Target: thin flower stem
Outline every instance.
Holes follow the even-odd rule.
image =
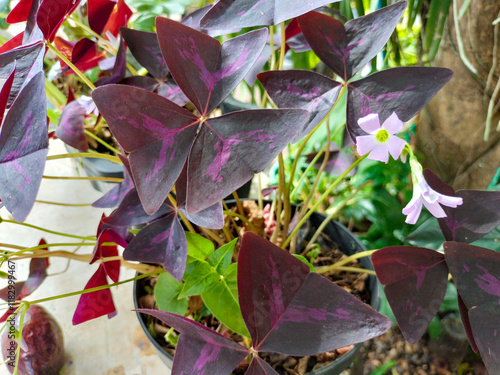
[[[4,219],[0,217],[0,223],[4,222],[5,223],[9,223],[27,227],[31,228],[48,233],[66,237],[78,239],[85,240],[95,241],[95,237],[73,235],[60,232],[54,231],[48,229],[33,225],[25,223],[19,223],[15,221]]]
[[[376,275],[375,271],[356,267],[338,267],[331,271],[343,271],[350,272],[365,273],[371,275],[376,276]],[[317,271],[319,273],[323,273],[325,272],[321,272]]]
[[[0,243],[0,246],[3,247],[13,249],[21,250],[25,249],[24,247],[16,245],[3,243]]]
[[[95,140],[102,145],[107,148],[111,151],[115,153],[117,155],[122,153],[117,149],[112,146],[96,135],[88,130],[85,129],[84,132],[86,135]]]
[[[240,214],[240,215],[244,216],[245,214],[243,206],[236,191],[234,191],[233,194],[233,196],[235,200],[237,208]]]
[[[46,43],[46,44],[51,51],[52,51],[68,65],[83,81],[92,91],[96,88],[94,84],[63,54],[54,46],[50,43]]]
[[[124,178],[103,177],[94,177],[82,176],[84,177],[78,176],[48,176],[45,175],[41,176],[45,179],[62,180],[85,180],[96,181],[117,182],[122,182]]]
[[[262,173],[259,173],[257,177],[258,181],[258,205],[260,210],[263,210],[263,203],[262,184]]]
[[[37,304],[63,298],[89,293],[101,290],[108,289],[112,287],[120,285],[137,280],[138,280],[161,273],[166,272],[163,268],[160,270],[151,272],[139,275],[133,278],[109,284],[87,289],[80,291],[73,292],[51,297],[49,297],[29,302],[31,304]]]
[[[55,243],[38,245],[33,247],[28,248],[24,248],[20,250],[15,252],[11,252],[9,255],[9,259],[13,256],[12,260],[17,260],[26,259],[34,257],[44,257],[42,256],[33,256],[33,254],[22,256],[20,255],[29,252],[34,252],[34,254],[42,254],[42,252],[38,251],[46,248],[53,247],[68,247],[73,246],[77,247],[84,246],[95,246],[95,242],[90,243]],[[44,250],[43,254],[52,254],[52,252],[49,253]]]
[[[23,301],[24,308],[20,310],[22,311],[21,312],[19,324],[19,329],[18,333],[19,341],[17,345],[16,351],[15,356],[16,354],[15,366],[14,370],[13,375],[17,375],[18,374],[17,370],[19,366],[20,352],[21,347],[24,322],[24,320],[26,312],[30,306],[31,303],[27,302],[28,301]]]
[[[279,61],[278,70],[283,70],[285,54],[286,44],[285,28],[285,24],[283,21],[280,25],[281,31],[281,38],[280,43],[281,41],[280,57]]]
[[[232,211],[228,210],[224,210],[223,213],[229,216],[235,217],[239,219],[249,226],[252,231],[253,232],[257,234],[258,234],[258,231],[254,225],[244,216]]]
[[[283,235],[283,238],[286,238],[288,231],[289,224],[291,219],[291,211],[290,196],[287,188],[285,170],[284,162],[282,153],[280,153],[278,157],[279,165],[279,188],[278,193],[281,198],[281,193],[283,196],[282,200],[283,214],[283,227],[282,231]],[[278,222],[276,228],[278,228],[279,226]]]
[[[212,239],[220,245],[218,246],[222,246],[226,243],[224,241],[211,230],[206,228],[200,227],[201,230]]]
[[[332,107],[322,120],[316,126],[313,130],[311,130],[307,136],[302,142],[299,148],[296,153],[295,159],[293,163],[290,176],[291,175],[292,177],[295,173],[297,167],[298,161],[307,143],[312,136],[316,131],[330,115],[331,113],[338,103],[343,95],[346,89],[344,84],[341,89],[337,98]],[[292,183],[292,179],[291,179],[287,188],[289,191]]]
[[[91,204],[69,204],[65,203],[55,202],[40,200],[35,200],[36,203],[44,204],[61,206],[72,207],[87,207],[93,205]]]
[[[377,251],[379,250],[377,249],[375,250],[369,250],[357,253],[356,253],[341,260],[331,265],[327,266],[318,267],[317,266],[316,271],[323,274],[340,268],[349,263],[353,262],[353,261],[361,258],[370,256]]]
[[[228,215],[229,219],[234,226],[235,230],[239,237],[239,233],[238,229],[239,227],[234,219],[235,218],[231,215]],[[222,203],[223,203],[224,210],[229,211],[231,211],[230,210],[225,201],[223,199]]]
[[[94,158],[105,159],[110,161],[116,164],[123,164],[121,160],[118,157],[110,155],[97,153],[92,153],[88,152],[90,153],[72,153],[48,156],[46,159],[47,161],[51,160],[55,160],[69,158],[78,158],[82,157],[89,158]]]
[[[61,91],[50,81],[46,78],[45,79],[45,84],[46,92],[51,95],[47,95],[56,108],[60,110],[66,103],[67,99]]]
[[[366,154],[357,159],[344,173],[337,178],[323,194],[318,200],[309,210],[299,222],[291,233],[281,247],[286,248],[291,240],[292,237],[295,236],[298,231],[301,227],[307,220],[312,214],[329,195],[334,188],[346,177],[348,173],[352,170],[362,161],[366,158],[368,154]]]

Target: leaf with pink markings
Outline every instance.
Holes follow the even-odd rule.
[[[299,24],[304,36],[313,50],[323,62],[346,82],[374,57],[383,48],[390,37],[406,8],[406,2],[402,1],[386,7],[362,17],[349,21],[345,24],[329,16],[316,12],[311,12],[299,18]]]
[[[456,242],[445,242],[444,245],[446,261],[457,287],[458,292],[468,310],[468,316],[474,341],[490,374],[497,374],[500,370],[500,263],[500,254],[494,251],[480,247]]]
[[[319,124],[328,113],[337,99],[341,87],[340,83],[318,73],[301,70],[290,70],[286,71],[270,71],[262,73],[257,76],[271,98],[279,108],[299,108],[309,111],[309,118],[307,122],[294,138],[292,142],[296,142],[306,135],[318,124]]]
[[[208,116],[236,87],[255,63],[265,44],[267,36],[267,29],[262,29],[250,32],[226,41],[221,45],[219,41],[207,35],[174,21],[158,17],[156,22],[161,50],[171,74],[184,93],[192,102],[202,116]]]
[[[187,200],[186,205],[188,213],[193,214],[210,207],[234,191],[252,178],[254,173],[258,173],[270,164],[295,135],[298,129],[301,129],[307,117],[307,111],[296,109],[276,110],[252,110],[235,112],[221,117],[206,120],[202,126],[190,153],[188,168]]]
[[[124,259],[148,263],[155,263],[159,264],[163,263],[164,267],[177,281],[181,281],[185,271],[187,256],[187,242],[183,228],[180,223],[176,211],[161,217],[141,230],[126,248],[123,254]]]
[[[357,136],[365,134],[357,123],[358,119],[370,113],[378,113],[381,122],[385,121],[394,111],[401,121],[407,121],[416,115],[443,86],[452,78],[453,72],[445,68],[421,67],[401,67],[380,71],[360,80],[348,83],[347,114],[347,129],[352,140]]]
[[[130,152],[129,159],[133,178],[135,182],[139,196],[146,212],[153,215],[163,203],[183,168],[198,127],[199,119],[189,111],[158,95],[136,87],[120,85],[106,85],[93,91],[92,96],[100,112],[106,120],[113,134],[125,151]]]
[[[132,54],[143,67],[155,78],[161,81],[165,81],[169,72],[166,64],[163,58],[156,33],[134,30],[126,28],[121,28],[120,32]]]
[[[308,266],[272,243],[251,232],[246,232],[243,237],[238,260],[238,286],[239,300],[243,317],[252,338],[253,348],[258,351],[268,351],[301,356],[316,354],[364,341],[382,334],[392,326],[390,320],[330,281],[316,273],[311,273]]]
[[[278,374],[273,368],[257,355],[255,354],[252,358],[250,365],[245,373],[245,375],[276,375]]]
[[[99,199],[91,205],[94,207],[107,208],[116,207],[120,205],[120,204],[128,193],[128,192],[134,188],[134,184],[131,175],[130,170],[130,166],[127,158],[120,154],[118,156],[122,161],[124,165],[124,180],[116,185]]]
[[[183,18],[181,21],[181,23],[189,27],[202,32],[212,37],[229,34],[235,33],[241,30],[241,28],[225,29],[221,29],[219,30],[211,28],[212,29],[206,29],[200,26],[200,22],[203,17],[213,8],[213,3],[208,5],[203,7],[204,8],[197,9]]]
[[[86,109],[77,101],[73,101],[65,106],[60,118],[59,125],[55,131],[55,135],[64,142],[78,150],[84,152],[88,152],[88,142],[84,130],[84,124]]]
[[[48,150],[48,137],[47,128],[44,73],[40,72],[31,80],[21,92],[7,114],[0,135],[0,189],[0,199],[16,221],[20,222],[24,221],[34,204],[41,180]]]
[[[217,29],[238,28],[268,25],[274,25],[299,16],[320,7],[339,0],[321,0],[303,1],[291,0],[287,1],[265,0],[220,0],[214,6],[201,21],[201,26],[208,29]]]
[[[480,239],[500,225],[500,191],[460,190],[456,192],[452,187],[441,180],[430,170],[426,169],[424,173],[425,178],[430,187],[442,194],[453,196],[460,196],[463,200],[463,204],[454,209],[442,205],[447,217],[438,219],[439,225],[444,236],[447,241],[455,241],[465,243],[470,243]]]
[[[443,254],[426,248],[405,246],[393,246],[379,250],[372,255],[372,261],[379,280],[385,286],[384,290],[395,317],[402,332],[408,342],[416,343],[426,331],[427,327],[438,311],[444,299],[448,282],[448,271]]]
[[[157,310],[143,309],[137,309],[138,312],[150,315],[160,320],[180,333],[179,339],[176,348],[176,352],[172,369],[172,375],[198,375],[202,373],[205,375],[222,375],[229,374],[250,352],[248,349],[196,322],[178,315]]]
[[[117,2],[113,0],[87,0],[88,17],[89,25],[94,32],[98,34],[101,34]]]
[[[12,85],[7,106],[10,107],[21,90],[25,85],[30,72],[35,65],[39,55],[44,53],[44,45],[41,41],[33,44],[20,47],[0,54],[0,78],[5,79],[9,78],[15,65],[16,71]]]
[[[80,2],[81,1],[69,0],[43,0],[37,12],[36,21],[46,40],[53,41],[55,34],[67,15],[69,15],[76,9]]]

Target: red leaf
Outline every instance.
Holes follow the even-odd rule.
[[[12,10],[8,15],[6,19],[6,23],[12,24],[20,22],[24,22],[28,20],[29,14],[32,6],[33,0],[21,0]],[[22,32],[21,35],[23,34]]]
[[[124,0],[118,0],[117,4],[110,16],[104,28],[103,32],[105,35],[108,30],[116,37],[118,35],[120,27],[124,27],[127,25],[128,21],[132,15],[131,9],[125,4]]]

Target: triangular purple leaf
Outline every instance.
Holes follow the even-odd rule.
[[[189,102],[189,100],[176,83],[173,79],[172,79],[160,84],[156,90],[157,94],[171,101],[180,106],[183,106]]]
[[[286,71],[270,71],[259,74],[258,78],[271,98],[279,108],[297,108],[309,111],[309,118],[303,129],[300,130],[294,138],[292,142],[296,142],[306,135],[328,114],[336,100],[340,92],[341,84],[329,78],[318,73],[302,70],[290,70]]]
[[[301,1],[291,0],[287,1],[267,0],[219,0],[201,21],[201,26],[208,29],[218,29],[239,28],[257,26],[274,25],[299,16],[317,8],[339,0],[321,0]]]
[[[60,118],[59,125],[55,131],[55,135],[64,142],[78,150],[83,152],[87,152],[89,148],[87,139],[84,130],[85,115],[86,111],[84,107],[76,100],[65,106]]]
[[[190,154],[188,169],[188,188],[186,208],[189,213],[196,213],[213,205],[234,191],[252,178],[254,173],[258,173],[268,166],[295,135],[298,129],[301,129],[308,115],[306,111],[296,109],[276,110],[252,110],[235,112],[227,115],[205,121],[197,137]]]
[[[327,279],[316,273],[311,273],[308,266],[270,242],[251,232],[244,233],[238,261],[238,286],[239,298],[242,314],[253,341],[253,348],[258,351],[269,351],[292,355],[304,356],[321,353],[376,337],[387,331],[391,326],[391,321]]]
[[[223,35],[230,34],[240,31],[241,28],[220,30],[214,29],[205,29],[201,27],[200,22],[202,18],[206,15],[208,11],[212,9],[213,3],[208,5],[203,7],[204,8],[197,9],[183,18],[181,21],[181,23],[189,27],[202,32],[212,37]]]
[[[100,112],[106,120],[113,134],[125,151],[130,152],[129,158],[132,174],[141,200],[147,213],[152,214],[158,210],[165,200],[181,171],[187,158],[191,144],[197,131],[199,119],[187,110],[158,95],[145,90],[130,86],[116,85],[107,85],[92,91],[93,98]]]
[[[125,78],[126,72],[126,51],[125,44],[123,38],[120,38],[119,47],[115,59],[111,75],[110,77],[105,77],[95,82],[95,86],[97,87],[110,84],[115,84],[119,82]]]
[[[358,119],[372,113],[378,113],[381,123],[387,119],[394,111],[400,120],[407,121],[417,114],[442,87],[452,78],[453,72],[445,68],[423,67],[400,67],[380,71],[360,80],[348,83],[347,116],[347,129],[351,138],[354,142],[356,136],[365,134],[357,123]]]
[[[170,214],[164,216],[142,229],[126,248],[123,254],[124,259],[148,263],[163,263],[165,268],[176,280],[181,281],[185,270],[187,257],[187,243],[184,231],[180,223],[175,211]]]
[[[475,341],[469,317],[469,311],[467,307],[458,293],[457,294],[457,299],[461,321],[472,349],[476,354],[479,350]]]
[[[15,220],[19,222],[24,221],[34,204],[41,181],[48,150],[48,135],[47,131],[44,75],[41,71],[29,82],[19,95],[5,118],[0,137],[0,182],[0,200],[12,214]]]
[[[384,290],[395,317],[402,332],[408,342],[415,343],[423,336],[430,322],[438,311],[444,299],[448,282],[448,270],[443,254],[426,248],[403,246],[393,246],[379,250],[372,255],[372,261],[379,280],[385,286]]]
[[[344,25],[339,21],[330,16],[315,12],[311,12],[299,18],[299,23],[304,36],[313,50],[323,62],[346,82],[375,56],[385,45],[395,28],[406,8],[406,1],[402,1],[348,22]]]
[[[134,30],[126,28],[121,28],[120,32],[132,54],[142,66],[146,68],[151,75],[158,80],[165,81],[166,78],[169,72],[166,64],[161,52],[156,33]]]
[[[250,364],[250,365],[245,373],[245,375],[278,375],[278,374],[273,368],[257,355],[255,353]]]
[[[25,83],[27,77],[38,58],[39,55],[44,53],[44,45],[42,42],[38,42],[31,45],[25,45],[7,52],[0,54],[0,78],[4,79],[8,79],[12,72],[15,63],[16,68],[16,72],[10,93],[7,106],[10,106],[21,90]]]
[[[261,72],[264,66],[269,60],[271,56],[272,52],[270,45],[266,44],[266,45],[257,59],[255,63],[244,78],[245,82],[250,86],[253,87],[257,79],[257,75]]]
[[[171,20],[163,18],[157,18],[156,22],[161,50],[170,71],[174,79],[202,116],[208,116],[236,87],[254,64],[265,45],[267,34],[267,29],[256,30],[226,41],[221,46],[219,41],[207,35]]]
[[[465,243],[470,243],[478,240],[500,225],[500,191],[494,191],[462,190],[455,192],[453,188],[441,180],[431,171],[427,169],[424,172],[425,178],[431,188],[442,194],[461,197],[464,203],[456,208],[443,207],[447,217],[438,219],[441,230],[447,241],[453,241]]]
[[[5,82],[1,88],[0,95],[0,130],[2,124],[5,112],[9,99],[12,86],[15,76],[16,69],[15,66],[15,62],[12,66],[12,71]]]
[[[157,310],[143,309],[137,309],[138,312],[150,315],[160,320],[177,331],[181,334],[176,347],[176,352],[172,369],[172,375],[222,375],[229,374],[250,352],[248,349],[198,323],[178,315]]]
[[[132,179],[130,175],[129,168],[128,159],[122,155],[118,155],[124,164],[124,180],[116,185],[99,199],[91,205],[94,207],[105,208],[117,207],[122,201],[125,197],[128,192],[134,188],[134,184]]]
[[[492,250],[467,244],[455,242],[445,242],[444,247],[446,260],[459,294],[465,305],[469,309],[468,316],[471,330],[473,337],[472,343],[477,347],[490,374],[496,374],[500,369],[500,321],[500,275],[500,254]]]
[[[119,82],[119,84],[132,86],[144,89],[150,91],[154,91],[159,85],[158,81],[151,77],[147,76],[130,76],[132,77],[127,77],[123,79]]]

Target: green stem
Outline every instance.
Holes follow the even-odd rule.
[[[281,28],[281,41],[280,58],[279,63],[278,70],[283,70],[284,61],[285,55],[286,44],[285,27],[285,23],[283,22],[280,24]]]
[[[52,51],[68,65],[85,83],[92,91],[96,88],[94,84],[73,64],[70,60],[59,51],[56,47],[49,43],[47,43],[48,48]]]
[[[239,219],[250,227],[251,231],[257,234],[258,234],[258,232],[255,226],[244,216],[232,211],[228,210],[224,210],[223,213],[229,216],[235,217]]]
[[[371,270],[369,270],[357,267],[337,267],[332,271],[343,271],[350,272],[365,273],[371,275],[376,276],[376,275],[375,271]],[[320,273],[319,271],[316,272]]]
[[[4,219],[0,217],[0,223],[9,223],[27,227],[41,231],[48,233],[66,237],[84,240],[94,240],[95,242],[95,237],[88,237],[73,235],[55,231],[33,225],[25,223],[19,223],[15,221]]]
[[[28,248],[25,248],[19,251],[13,252],[8,254],[8,258],[15,257],[19,257],[24,253],[43,249],[51,247],[66,247],[73,246],[77,247],[84,246],[95,246],[95,242],[91,242],[93,243],[61,243],[43,244]],[[47,252],[48,256],[52,256],[52,253],[48,253]],[[14,259],[17,260],[21,260],[19,259]]]
[[[111,151],[117,155],[122,153],[120,151],[109,144],[97,136],[93,133],[85,129],[84,131],[86,135],[95,140],[102,145],[107,148]]]
[[[42,176],[44,179],[63,180],[83,180],[98,181],[115,182],[119,182],[123,181],[123,178],[103,177],[91,177],[83,176],[85,177],[75,176],[48,176],[44,175]]]
[[[17,375],[17,371],[19,363],[21,346],[23,330],[24,320],[26,312],[30,306],[31,302],[23,301],[24,307],[21,311],[21,313],[19,325],[19,341],[17,345],[16,352],[16,357],[15,366],[14,370],[13,375]]]
[[[67,153],[69,154],[52,155],[47,157],[46,161],[51,160],[55,160],[67,158],[80,158],[78,157],[94,158],[105,159],[110,161],[116,164],[123,164],[121,160],[118,157],[110,155],[105,154],[93,153]]]
[[[44,204],[61,206],[70,207],[85,207],[93,205],[91,204],[69,204],[65,203],[55,202],[40,200],[35,200],[36,203]]]
[[[299,222],[282,246],[282,248],[286,248],[289,243],[293,237],[312,214],[329,195],[334,188],[346,177],[348,173],[352,170],[362,161],[366,158],[368,154],[362,156],[358,159],[341,175],[337,178],[323,194],[318,200],[309,210]]]

